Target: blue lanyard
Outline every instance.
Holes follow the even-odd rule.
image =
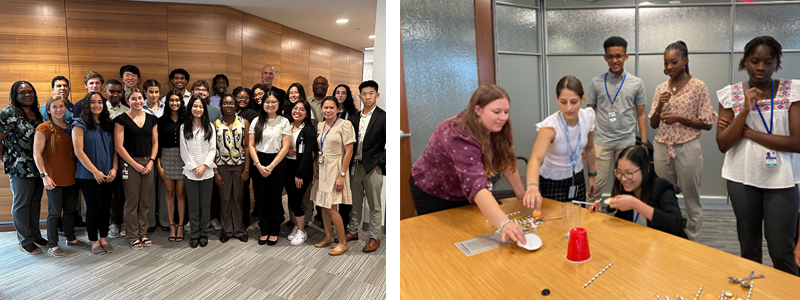
[[[762,121],[768,134],[771,134],[773,129],[774,121],[773,123],[774,117],[774,98],[773,91],[774,83],[774,79],[771,79],[770,90],[770,95],[771,99],[770,106],[770,119],[771,119],[769,127],[768,127],[759,107],[758,103],[756,103],[756,107],[758,111]],[[748,81],[748,85],[752,88],[750,81]]]
[[[337,115],[337,117],[334,121],[331,127],[329,127],[327,132],[325,132],[325,126],[327,125],[326,122],[324,122],[322,131],[326,133],[322,136],[320,143],[320,151],[318,152],[322,153],[322,151],[325,139],[328,134],[330,130],[335,124],[338,120],[339,117]]]
[[[578,150],[581,144],[581,138],[580,121],[579,119],[577,124],[578,130],[578,140],[574,152],[573,152],[571,148],[569,134],[569,130],[565,120],[560,113],[562,124],[564,127],[566,133],[567,147],[569,157],[572,168],[572,174],[573,172],[572,180],[572,184],[575,185],[575,175],[574,177],[575,170],[578,160]]]
[[[604,84],[608,99],[610,100],[612,107],[621,89],[624,84],[625,79],[627,75],[627,74],[624,75],[621,83],[620,86],[619,86],[614,98],[612,100],[608,91],[607,84],[607,79],[608,71],[605,75],[604,80]]]

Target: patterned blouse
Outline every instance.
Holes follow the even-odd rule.
[[[693,76],[680,91],[674,94],[668,103],[664,105],[662,113],[668,113],[677,114],[692,119],[697,119],[706,124],[713,124],[717,119],[718,115],[711,105],[709,95],[708,89],[705,83]],[[674,144],[682,144],[699,138],[701,130],[679,123],[667,124],[662,122],[659,126],[655,139],[658,142],[666,144],[667,162],[674,158],[676,153],[673,147]],[[649,116],[651,119],[658,105],[659,95],[665,92],[670,92],[669,81],[657,85]]]
[[[227,123],[226,125],[222,118],[215,121],[217,144],[217,152],[215,162],[218,165],[242,165],[245,161],[246,150],[244,147],[244,139],[246,136],[244,121],[243,117],[237,116],[230,130]]]
[[[5,174],[14,177],[21,177],[32,178],[39,177],[39,171],[35,164],[33,156],[33,146],[35,130],[38,125],[42,123],[42,120],[38,120],[18,117],[12,106],[8,105],[0,111],[0,131],[8,136],[2,140],[4,147],[2,159]]]

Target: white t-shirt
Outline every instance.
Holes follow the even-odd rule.
[[[291,149],[296,151],[295,152],[303,153],[302,152],[302,150],[298,150],[296,147],[298,138],[305,125],[305,123],[301,123],[299,127],[291,134],[292,138],[290,145]],[[292,156],[291,156],[287,154],[286,157],[287,159],[296,160],[296,155]]]
[[[583,167],[581,152],[587,144],[589,132],[593,132],[595,128],[595,111],[591,108],[579,109],[578,116],[580,123],[573,127],[569,127],[569,145],[573,148],[568,150],[567,135],[559,112],[554,113],[541,122],[535,125],[538,132],[543,127],[550,127],[555,130],[556,136],[553,142],[548,148],[543,161],[540,171],[540,175],[548,179],[555,180],[559,180],[571,178],[575,172],[581,171]],[[570,160],[569,153],[573,153],[578,142],[579,133],[581,141],[577,151],[578,161],[573,172]],[[580,133],[578,130],[578,125],[580,125]]]
[[[270,154],[276,154],[281,150],[282,144],[282,138],[284,135],[288,136],[292,136],[291,127],[291,123],[284,116],[277,116],[277,119],[268,119],[263,128],[261,141],[255,147],[258,152]],[[259,117],[255,117],[249,129],[249,134],[255,134],[255,128],[258,123]]]
[[[796,153],[777,151],[777,167],[766,167],[766,154],[769,149],[749,139],[743,138],[726,153],[722,169],[722,177],[731,181],[761,188],[774,189],[789,188],[800,182],[800,167],[796,161]],[[793,102],[800,100],[800,80],[780,80],[779,88],[774,100],[774,116],[772,134],[784,136],[789,136],[789,109]],[[724,108],[733,110],[734,116],[738,116],[740,111],[743,107],[745,97],[742,82],[732,86],[727,86],[717,91],[719,102]],[[767,131],[764,125],[764,120],[769,125],[771,112],[769,111],[770,99],[757,102],[764,117],[763,122],[755,107],[747,116],[746,125],[753,130],[766,133]]]

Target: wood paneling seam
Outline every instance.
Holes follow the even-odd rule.
[[[65,35],[67,58],[67,77],[70,81],[70,88],[75,84],[73,79],[72,81],[71,74],[71,68],[69,50],[69,43],[68,24],[67,15],[66,0],[63,0],[64,6],[64,14],[65,20],[64,18],[65,32],[64,30]],[[72,103],[76,103],[74,95],[70,95],[72,98]],[[71,89],[70,89],[70,94],[72,94]],[[81,99],[84,97],[80,97]],[[52,83],[51,88],[52,90]]]

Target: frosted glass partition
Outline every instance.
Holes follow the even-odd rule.
[[[465,108],[473,92],[478,86],[476,48],[476,40],[474,2],[470,0],[401,0],[401,24],[409,123],[409,129],[412,134],[411,141],[412,161],[416,161],[425,148],[430,137],[437,125]]]
[[[703,81],[708,88],[712,107],[718,112],[718,100],[716,96],[716,90],[728,85],[730,69],[730,54],[691,54],[690,47],[689,63],[691,75]],[[704,160],[703,164],[702,181],[700,193],[703,197],[726,197],[725,181],[721,176],[721,170],[724,156],[718,149],[715,137],[717,124],[713,124],[711,131],[702,131],[700,139]],[[644,81],[648,97],[645,111],[649,114],[651,108],[656,86],[668,80],[668,76],[663,74],[663,55],[640,55],[639,60],[640,77]],[[657,131],[650,127],[648,118],[648,139],[653,142]]]
[[[546,11],[548,53],[604,53],[603,42],[610,36],[622,36],[628,43],[628,52],[635,52],[635,9],[629,9],[608,9],[574,10],[552,10]]]
[[[593,77],[603,74],[608,71],[608,65],[600,54],[595,56],[551,56],[548,58],[549,76],[549,83],[547,87],[550,107],[548,115],[558,111],[556,100],[555,86],[562,77],[568,75],[577,77],[581,82],[585,91],[589,89]],[[630,54],[630,58],[624,63],[624,69],[633,74],[636,67],[635,57]]]
[[[669,44],[679,40],[686,42],[690,51],[730,51],[730,20],[731,6],[701,6],[697,7],[673,7],[639,8],[640,52],[656,52],[663,51]]]
[[[571,0],[545,0],[545,7],[548,9],[557,8],[580,7],[593,6],[591,7],[602,6],[631,6],[635,5],[634,0]]]
[[[716,3],[714,4],[721,3],[732,3],[732,0],[681,0],[679,4],[703,4]],[[666,4],[675,4],[669,2],[673,2],[676,0],[647,0],[645,1],[643,0],[639,2],[639,7],[644,7],[650,5],[657,4],[661,5]]]
[[[781,4],[779,5],[742,5],[736,6],[736,21],[734,25],[734,50],[743,50],[746,43],[756,36],[767,35],[774,37],[777,41],[781,43],[784,49],[800,49],[800,38],[798,38],[798,30],[800,27],[800,5],[796,4]]]
[[[538,7],[539,5],[539,0],[499,0],[495,2],[498,4],[504,4],[506,3],[511,4],[515,4],[533,7]]]
[[[535,124],[541,121],[541,103],[539,82],[540,56],[533,56],[498,54],[498,84],[506,90],[509,95],[511,103],[510,117],[512,121],[515,149],[517,156],[529,157],[536,135]]]
[[[773,74],[773,78],[780,79],[800,79],[800,53],[784,53],[781,59],[781,69]],[[736,83],[748,80],[748,76],[745,70],[741,71],[742,72],[737,71],[739,62],[743,55],[743,53],[735,53],[734,59],[735,63],[734,68],[734,83]]]
[[[534,53],[539,53],[537,26],[537,10],[527,8],[498,5],[496,7],[497,39],[499,51],[508,51]]]

